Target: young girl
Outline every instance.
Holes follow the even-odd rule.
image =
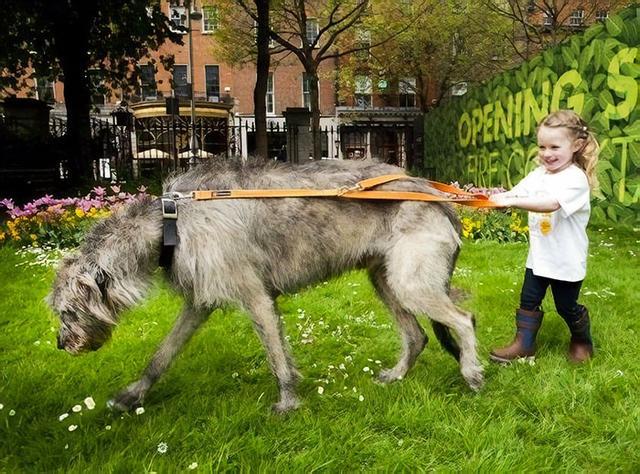
[[[585,122],[573,111],[561,110],[548,115],[539,125],[537,133],[539,167],[532,171],[509,192],[493,195],[490,199],[500,206],[520,208],[528,211],[528,221],[530,236],[530,245],[520,300],[520,307],[516,312],[516,337],[510,345],[492,351],[490,357],[493,361],[504,363],[520,358],[534,357],[535,353],[535,339],[543,318],[543,313],[540,307],[547,289],[550,285],[557,311],[568,325],[571,335],[568,358],[573,362],[579,363],[588,360],[593,354],[589,315],[586,307],[578,304],[578,297],[585,274],[588,243],[586,228],[590,214],[590,189],[597,185],[595,168],[599,151],[598,143]]]

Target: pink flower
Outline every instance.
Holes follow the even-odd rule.
[[[5,199],[0,200],[0,205],[8,210],[10,210],[14,209],[15,205],[15,204],[12,199],[5,198]]]
[[[98,197],[103,197],[106,193],[106,192],[105,188],[98,186],[94,187],[91,192]]]

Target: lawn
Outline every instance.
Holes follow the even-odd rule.
[[[581,301],[590,308],[597,356],[584,366],[572,366],[564,359],[569,333],[548,298],[536,362],[500,367],[487,362],[490,348],[510,341],[527,246],[523,243],[464,242],[453,284],[469,295],[461,304],[476,314],[480,354],[486,369],[486,386],[476,395],[463,382],[456,363],[432,338],[413,371],[403,381],[384,387],[373,380],[382,367],[394,364],[400,345],[389,313],[376,298],[364,272],[353,272],[279,300],[292,349],[304,378],[299,390],[304,405],[296,412],[283,417],[271,414],[270,409],[278,394],[259,342],[246,315],[231,309],[217,310],[147,397],[143,414],[113,414],[104,406],[110,395],[137,378],[179,310],[180,301],[158,278],[145,304],[125,314],[111,341],[97,352],[75,358],[55,348],[57,323],[43,301],[53,278],[53,270],[34,264],[34,256],[19,256],[9,247],[0,247],[0,472],[208,472],[217,470],[287,472],[336,471],[463,471],[502,472],[548,471],[631,472],[640,469],[640,348],[636,336],[640,333],[639,230],[592,228],[589,270]],[[96,408],[89,409],[84,401],[91,396]]]

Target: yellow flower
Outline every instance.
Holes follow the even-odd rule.
[[[37,239],[37,235],[33,234],[30,234],[30,237],[32,241],[36,241]]]
[[[75,213],[76,216],[81,218],[85,216],[85,212],[80,208],[76,208]]]

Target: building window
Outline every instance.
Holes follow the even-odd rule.
[[[302,80],[302,90],[303,102],[303,106],[311,110],[311,99],[310,82],[311,78],[309,77],[307,73],[303,73]]]
[[[372,82],[370,77],[364,76],[355,76],[355,103],[356,107],[369,108],[372,106]]]
[[[141,100],[153,100],[157,98],[157,86],[155,78],[155,67],[151,64],[139,65],[140,88]]]
[[[543,26],[552,26],[554,22],[553,19],[553,17],[547,13],[544,13],[543,18]]]
[[[204,5],[202,8],[203,16],[203,20],[202,33],[211,33],[215,32],[218,27],[219,21],[219,12],[217,7],[212,5]]]
[[[361,48],[355,54],[357,59],[362,62],[366,62],[370,59],[371,34],[369,30],[364,29],[360,28],[361,29],[356,30],[356,47]]]
[[[267,86],[266,103],[266,110],[267,114],[275,115],[274,85],[273,74],[274,73],[270,72],[268,78]]]
[[[580,9],[577,9],[572,12],[569,18],[569,24],[574,27],[581,26],[583,25],[584,17],[584,10]]]
[[[170,27],[173,32],[187,33],[187,11],[186,7],[173,4],[170,4],[169,11]]]
[[[88,72],[89,83],[91,92],[91,103],[94,105],[105,105],[105,97],[106,89],[104,85],[103,74],[99,69],[89,69]]]
[[[35,80],[37,99],[44,102],[49,103],[55,103],[54,84],[52,81],[45,77],[37,77]]]
[[[416,98],[416,78],[401,78],[398,85],[399,93],[399,107],[415,107],[416,102],[415,98]]]
[[[608,11],[606,10],[600,10],[596,12],[596,20],[600,22],[604,22],[608,17]]]
[[[173,88],[175,93],[175,97],[186,99],[190,99],[190,91],[187,72],[187,65],[174,65],[173,72]]]
[[[205,84],[207,100],[210,102],[219,102],[220,94],[219,65],[205,65]]]
[[[309,45],[314,44],[318,36],[319,32],[318,19],[307,19],[306,26],[306,39]]]

